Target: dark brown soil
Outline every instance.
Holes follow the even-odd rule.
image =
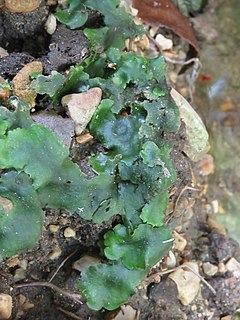
[[[13,319],[38,320],[62,320],[73,319],[74,315],[80,319],[89,319],[96,320],[105,319],[109,312],[104,311],[96,312],[89,310],[85,304],[77,304],[73,300],[65,298],[50,288],[44,287],[15,288],[19,283],[44,282],[49,281],[64,259],[72,255],[59,270],[53,280],[54,284],[69,292],[76,292],[75,284],[80,273],[72,269],[72,263],[87,253],[99,255],[100,251],[99,242],[106,230],[110,229],[116,221],[111,220],[100,226],[81,219],[75,215],[68,217],[65,213],[58,210],[46,210],[46,217],[44,229],[41,239],[32,250],[21,254],[13,258],[4,260],[0,264],[0,292],[7,293],[13,297],[14,302]],[[81,62],[88,53],[86,40],[81,30],[71,31],[61,24],[52,37],[45,33],[43,26],[48,14],[49,8],[43,5],[39,9],[27,14],[13,14],[2,11],[0,15],[0,45],[8,50],[10,56],[0,59],[0,75],[11,80],[26,63],[35,60],[41,60],[44,65],[44,73],[48,74],[53,70],[63,71],[71,65]],[[146,282],[139,288],[129,302],[135,309],[140,311],[140,320],[151,320],[155,319],[172,320],[185,319],[192,320],[207,319],[217,320],[226,315],[233,315],[240,306],[240,280],[227,272],[211,277],[202,274],[217,292],[216,297],[203,283],[201,287],[201,293],[189,306],[183,306],[178,298],[178,291],[175,284],[167,275],[163,276],[160,283]],[[187,246],[183,251],[173,250],[178,265],[185,261],[196,261],[200,267],[204,261],[217,265],[221,262],[225,263],[231,257],[240,258],[239,245],[225,235],[220,234],[216,229],[211,229],[207,223],[208,215],[205,204],[211,202],[211,197],[207,195],[201,196],[197,192],[186,190],[180,200],[195,201],[192,216],[187,209],[179,214],[170,210],[166,219],[172,228],[177,228],[187,241]],[[182,189],[192,184],[192,169],[196,174],[199,189],[208,181],[198,174],[198,167],[190,162],[182,151],[185,133],[183,124],[177,136],[165,138],[173,141],[175,146],[172,152],[172,158],[177,174],[177,181],[171,190],[175,190],[170,197],[170,204],[175,203]],[[75,157],[75,161],[80,163],[83,170],[88,173],[88,168],[85,164],[87,151],[74,149],[70,151]],[[31,308],[22,310],[19,301],[21,293],[32,304]],[[65,238],[63,232],[68,227],[76,231],[76,238]],[[16,282],[16,271],[25,262],[25,273],[20,280]],[[57,259],[50,259],[51,255],[57,248],[61,248],[61,253]],[[50,231],[50,225],[58,225],[58,230],[54,233]],[[164,260],[163,267],[167,264]]]

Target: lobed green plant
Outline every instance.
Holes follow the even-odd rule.
[[[108,262],[92,267],[82,273],[78,285],[90,308],[97,310],[104,308],[111,310],[126,302],[144,276],[148,274],[152,266],[162,259],[173,243],[170,229],[164,225],[164,214],[168,201],[168,189],[175,180],[176,176],[170,157],[172,145],[163,139],[163,131],[178,131],[180,121],[178,109],[171,99],[165,77],[163,57],[149,59],[124,52],[118,47],[112,45],[100,55],[95,52],[80,65],[70,68],[67,78],[56,72],[48,76],[39,75],[32,82],[32,86],[39,94],[48,94],[54,101],[58,101],[64,95],[71,92],[83,92],[93,87],[100,87],[103,91],[103,98],[89,125],[89,131],[102,145],[105,151],[89,156],[89,162],[96,177],[90,179],[82,173],[79,167],[70,160],[68,151],[54,133],[44,127],[33,122],[30,116],[30,107],[18,97],[11,97],[8,109],[0,107],[0,168],[3,170],[0,177],[0,196],[11,200],[14,206],[8,213],[0,203],[0,258],[10,256],[34,246],[41,233],[43,222],[43,207],[63,209],[70,214],[75,212],[85,219],[100,223],[116,215],[120,215],[123,221],[104,235],[104,254]],[[104,14],[107,26],[111,31],[111,24],[107,18],[114,10],[121,16],[123,8],[116,8],[118,1],[103,1],[110,11],[105,12],[104,5],[97,1],[82,1],[85,5]],[[105,29],[91,32],[84,30],[89,36],[91,47],[95,43],[99,34],[106,31]],[[68,1],[70,14],[77,13],[72,9],[75,1]]]

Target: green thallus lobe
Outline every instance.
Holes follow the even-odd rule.
[[[163,131],[176,131],[179,127],[179,115],[177,107],[171,100],[165,78],[163,58],[149,59],[137,56],[131,53],[123,53],[118,47],[111,45],[101,57],[95,54],[83,62],[80,66],[72,67],[66,78],[56,72],[47,77],[40,75],[32,81],[33,88],[40,94],[47,94],[56,102],[64,95],[71,92],[81,92],[95,86],[101,87],[103,91],[103,99],[89,125],[89,130],[104,148],[104,152],[90,156],[89,162],[96,176],[90,179],[82,173],[79,167],[70,160],[68,151],[54,133],[42,126],[34,123],[30,116],[30,108],[25,102],[17,98],[13,98],[9,101],[15,111],[10,111],[5,108],[0,107],[0,168],[5,170],[0,177],[0,196],[12,200],[13,208],[6,214],[0,204],[0,258],[10,256],[32,247],[40,236],[43,223],[43,207],[63,209],[70,213],[77,212],[82,218],[99,223],[117,214],[122,216],[122,223],[115,226],[113,230],[107,232],[104,237],[104,254],[109,260],[108,264],[99,264],[82,272],[78,285],[86,299],[90,308],[97,310],[104,308],[111,310],[126,302],[136,287],[154,264],[161,260],[171,246],[172,241],[171,232],[163,223],[164,214],[168,200],[168,190],[175,179],[175,172],[170,159],[170,153],[172,146],[161,138]],[[97,1],[82,1],[83,5],[95,10],[99,10],[105,17],[105,22],[108,28],[94,32],[86,31],[93,45],[101,32],[108,37],[113,30],[126,21],[125,12],[118,23],[110,14],[116,6],[118,1],[109,1],[111,12],[105,12],[106,8]],[[67,1],[70,5],[67,14],[71,18],[74,1]],[[137,31],[126,31],[126,37]],[[118,8],[118,15],[122,14],[122,8]]]

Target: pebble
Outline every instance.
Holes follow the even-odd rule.
[[[221,261],[218,265],[218,272],[222,274],[225,274],[227,271],[227,269],[224,263],[222,262]]]
[[[23,270],[27,270],[28,262],[26,259],[22,259],[24,260],[20,260],[19,264],[19,268],[20,266]]]
[[[75,129],[76,135],[80,135],[84,130],[90,121],[93,115],[101,101],[102,91],[100,88],[96,87],[92,88],[85,92],[74,94],[68,94],[62,98],[61,102],[63,106],[67,106],[70,117],[74,121],[75,125]]]
[[[24,304],[26,301],[26,296],[22,294],[20,294],[19,297],[19,304],[20,306]]]
[[[77,143],[82,144],[84,144],[89,142],[93,140],[93,136],[89,133],[84,133],[86,134],[82,134],[76,137],[76,139]]]
[[[49,231],[53,233],[59,232],[58,231],[59,229],[59,225],[49,225]]]
[[[67,118],[63,118],[62,116],[50,111],[40,111],[32,114],[32,119],[36,122],[43,125],[44,126],[57,134],[59,138],[63,141],[64,145],[68,148],[70,148],[71,144],[72,138],[74,135],[74,124],[72,120],[72,119]]]
[[[23,268],[19,268],[15,270],[14,277],[14,281],[17,282],[25,279],[26,276],[25,271]]]
[[[38,8],[41,2],[41,0],[5,0],[5,7],[11,12],[16,13],[30,12]]]
[[[218,268],[217,266],[212,264],[208,262],[204,263],[203,263],[202,267],[205,274],[209,276],[213,276],[218,272]]]
[[[175,267],[176,265],[176,258],[172,251],[169,251],[168,255],[166,259],[166,264],[169,270],[170,269],[171,269]]]
[[[19,258],[15,257],[11,258],[6,262],[8,263],[6,263],[8,267],[12,268],[13,267],[19,266],[20,261]]]
[[[0,196],[0,204],[2,207],[3,211],[5,215],[9,215],[8,214],[13,208],[14,207],[12,202],[8,199]]]
[[[3,58],[8,56],[9,55],[7,50],[3,49],[5,48],[0,47],[0,58]]]
[[[57,246],[53,251],[49,253],[48,258],[48,259],[53,260],[54,260],[58,259],[61,255],[62,252],[60,247]]]
[[[0,296],[0,319],[5,320],[10,318],[12,314],[12,309],[13,305],[12,302],[12,298],[11,296],[7,294],[1,293]]]
[[[25,302],[22,306],[23,311],[24,310],[28,310],[34,307],[34,304],[29,302]]]
[[[72,229],[69,227],[67,227],[64,231],[64,237],[66,238],[75,237],[76,235],[76,231]]]
[[[173,45],[173,41],[172,40],[165,37],[161,34],[158,34],[155,39],[156,41],[160,46],[162,50],[168,50],[172,49]]]
[[[101,262],[101,260],[97,257],[89,255],[86,255],[82,257],[74,262],[72,266],[73,269],[78,271],[81,272],[87,270],[90,266],[94,266]]]
[[[196,311],[197,309],[196,303],[195,305],[194,303],[191,307],[192,312],[193,311]]]
[[[221,320],[231,320],[233,318],[229,315],[223,317],[221,317]]]
[[[49,14],[49,15],[46,22],[44,27],[45,27],[46,32],[51,35],[56,31],[57,23],[56,18],[54,14]]]
[[[178,291],[178,297],[182,304],[186,306],[190,304],[197,296],[200,290],[200,278],[195,274],[192,271],[188,270],[178,269],[169,275],[169,278],[173,280],[176,283]],[[193,270],[197,273],[199,272],[197,263],[193,262],[189,262],[184,264],[187,265]]]
[[[175,240],[174,241],[174,245],[175,249],[180,251],[181,253],[184,250],[187,244],[187,242],[185,238],[175,231],[174,230],[173,235]]]
[[[226,264],[227,271],[232,272],[233,276],[237,278],[240,278],[240,264],[236,259],[232,257],[233,258],[230,258]]]

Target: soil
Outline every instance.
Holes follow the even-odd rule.
[[[153,278],[144,280],[128,303],[135,309],[139,311],[139,319],[146,320],[156,319],[171,320],[185,319],[192,320],[206,319],[218,320],[225,316],[233,317],[240,305],[240,279],[236,277],[230,272],[218,272],[213,276],[208,276],[203,273],[202,264],[207,261],[217,266],[223,265],[232,257],[240,260],[240,252],[239,245],[220,229],[217,224],[213,226],[208,223],[211,212],[207,208],[213,199],[210,194],[189,189],[194,179],[196,188],[201,190],[208,182],[208,177],[201,176],[198,163],[193,164],[182,152],[185,136],[185,129],[183,123],[177,135],[164,137],[174,143],[172,158],[177,174],[177,179],[170,193],[170,203],[166,218],[166,222],[186,239],[187,245],[182,251],[174,247],[172,251],[176,259],[176,266],[188,261],[196,261],[200,269],[200,273],[216,291],[215,296],[203,282],[198,296],[191,304],[184,306],[179,300],[177,286],[167,275],[163,275],[160,282]],[[82,220],[76,215],[69,216],[63,211],[46,209],[46,217],[42,237],[33,249],[12,258],[6,259],[0,263],[0,292],[10,294],[13,298],[14,306],[12,319],[40,320],[47,319],[65,320],[70,319],[110,319],[111,313],[106,311],[97,312],[89,310],[85,303],[81,304],[70,299],[47,287],[33,286],[19,288],[15,287],[21,283],[48,282],[57,270],[52,283],[68,292],[77,292],[75,285],[76,281],[79,277],[79,272],[72,269],[72,263],[86,254],[99,255],[100,251],[99,243],[104,233],[117,222],[113,219],[101,225]],[[50,11],[54,11],[54,7],[46,7],[43,1],[40,8],[30,13],[10,13],[2,10],[0,14],[0,46],[6,49],[10,55],[0,59],[0,75],[7,79],[11,80],[26,63],[36,60],[42,61],[44,68],[44,74],[49,74],[52,70],[63,71],[70,66],[81,61],[88,55],[87,42],[81,30],[71,31],[62,25],[58,25],[57,30],[52,36],[48,35],[44,29],[44,24]],[[73,137],[71,152],[74,161],[78,162],[84,172],[89,173],[89,169],[86,164],[86,159],[90,145],[86,144],[83,149],[78,148]],[[153,268],[152,275],[167,268],[167,257],[160,266]],[[75,237],[68,238],[64,236],[64,230],[69,227],[76,232]],[[26,299],[27,305],[21,303],[22,299]],[[53,226],[57,227],[55,232],[51,231]],[[60,264],[67,259],[60,269]],[[42,106],[40,97],[38,103]],[[185,187],[186,191],[181,192]]]

